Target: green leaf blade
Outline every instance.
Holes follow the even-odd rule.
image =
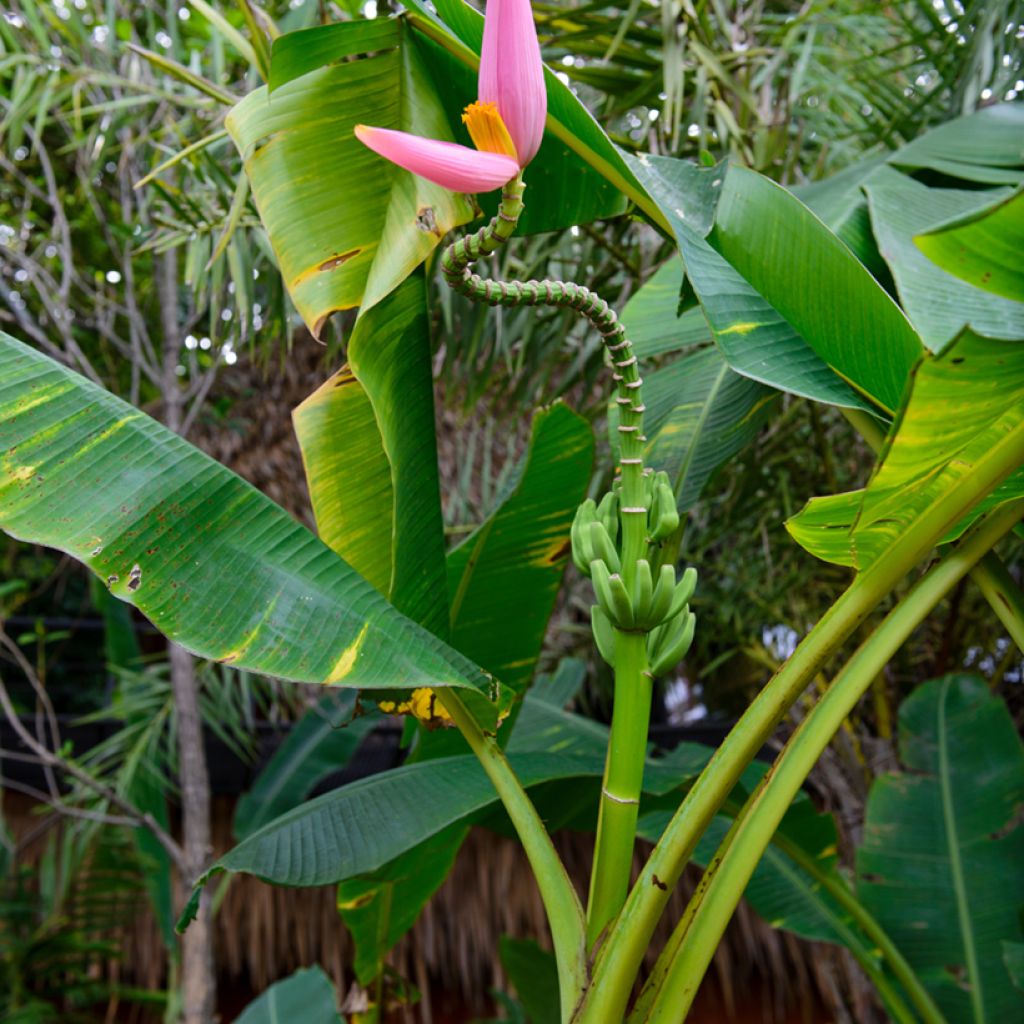
[[[1024,787],[1024,751],[1005,707],[979,678],[951,675],[923,685],[900,707],[900,746],[906,772],[879,777],[871,789],[863,844],[857,855],[858,895],[900,948],[947,1017],[981,1024],[1018,1019],[1024,1012],[1024,993],[1014,987],[1003,961],[1003,942],[1023,939],[1019,910],[1024,903],[1024,881],[1019,868],[1024,859],[1024,830],[1013,823]]]
[[[67,551],[107,582],[113,595],[138,607],[163,633],[194,653],[284,679],[375,688],[455,685],[486,693],[490,678],[435,637],[394,610],[366,581],[265,496],[144,414],[8,336],[0,335],[0,526],[13,536]]]

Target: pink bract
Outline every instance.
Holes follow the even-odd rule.
[[[425,138],[394,130],[358,125],[355,130],[356,137],[369,148],[393,163],[448,190],[461,193],[484,193],[500,188],[520,171],[516,160],[507,155],[484,152],[453,143]]]
[[[542,140],[546,115],[546,92],[542,59],[534,21],[529,0],[487,0],[478,87],[479,101],[495,103],[516,147],[520,167],[525,167],[536,154]]]

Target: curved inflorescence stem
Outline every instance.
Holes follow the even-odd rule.
[[[593,291],[575,283],[555,280],[503,281],[484,278],[470,270],[474,262],[497,251],[513,234],[524,207],[522,197],[525,185],[520,176],[505,185],[497,214],[490,223],[475,233],[457,240],[444,251],[441,269],[448,285],[468,298],[495,306],[548,306],[572,309],[589,321],[602,336],[606,349],[612,355],[620,416],[622,483],[632,478],[639,484],[643,471],[643,414],[645,410],[641,395],[642,382],[635,354],[615,311]]]
[[[555,280],[505,281],[484,278],[471,269],[474,262],[495,252],[512,237],[523,209],[524,182],[520,176],[505,185],[497,215],[482,229],[451,244],[442,255],[442,267],[447,284],[468,298],[495,306],[548,306],[572,309],[588,321],[601,336],[612,361],[620,444],[620,474],[616,488],[598,507],[590,500],[580,508],[573,530],[573,556],[580,570],[593,578],[597,603],[592,610],[595,636],[602,654],[615,668],[614,711],[602,790],[587,919],[588,946],[592,948],[624,903],[630,877],[655,671],[679,660],[693,635],[693,618],[686,603],[694,581],[693,573],[677,585],[674,566],[661,566],[660,542],[678,526],[675,498],[663,473],[660,480],[644,468],[643,400],[638,361],[621,321],[607,302],[586,286]]]

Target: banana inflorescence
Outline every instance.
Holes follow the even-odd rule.
[[[661,564],[661,545],[677,530],[680,521],[675,496],[665,472],[645,476],[645,501],[647,508],[647,556],[636,561],[628,587],[621,557],[621,502],[617,484],[598,504],[590,498],[579,507],[571,529],[572,553],[575,566],[592,580],[597,603],[591,608],[593,634],[602,658],[613,664],[616,632],[646,633],[650,673],[655,676],[666,674],[685,654],[694,638],[695,618],[688,605],[696,587],[697,571],[689,567],[677,581],[674,565]]]

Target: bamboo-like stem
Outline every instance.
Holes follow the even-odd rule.
[[[638,1002],[635,1020],[658,1024],[683,1021],[716,947],[752,873],[794,797],[840,726],[884,665],[939,602],[1007,531],[1013,528],[1024,514],[1024,500],[1003,505],[976,524],[962,542],[925,575],[858,649],[817,704],[795,730],[783,750],[734,823],[707,871],[682,921],[671,936]],[[908,992],[927,1024],[942,1024],[944,1018],[920,984],[911,982]]]
[[[652,698],[652,680],[647,672],[646,634],[616,632],[614,705],[600,805],[587,913],[587,949],[592,949],[609,923],[621,909],[629,888]]]
[[[892,589],[970,509],[1024,461],[1024,423],[1008,430],[974,465],[973,472],[935,500],[892,544],[885,556],[860,573],[751,704],[690,789],[642,871],[595,962],[592,983],[574,1020],[591,1024],[622,1018],[636,974],[661,914],[697,842],[745,768],[802,691],[827,660]]]
[[[971,579],[991,606],[1020,652],[1024,654],[1024,594],[1016,583],[1003,562],[993,553],[989,553],[972,570]]]
[[[585,921],[582,905],[539,815],[495,739],[484,732],[455,691],[449,688],[437,691],[437,698],[455,723],[492,782],[517,832],[536,879],[551,931],[558,971],[562,1019],[567,1021],[586,987],[588,976],[585,937]]]
[[[1024,595],[1000,559],[993,553],[988,553],[971,571],[970,578],[980,591],[1006,629],[1019,650],[1024,654]],[[881,448],[885,439],[884,432],[875,418],[860,410],[843,409],[844,416],[876,454]]]
[[[874,946],[888,963],[894,975],[919,1009],[928,1008],[938,1014],[931,997],[912,968],[880,924],[856,898],[848,886],[828,872],[822,870],[814,858],[801,847],[777,831],[770,841],[797,864],[847,913],[870,944]],[[886,1001],[890,1013],[917,1024],[918,1018],[909,1013],[902,998],[871,956],[865,956],[853,946],[849,946],[850,950]],[[735,816],[742,812],[742,808],[727,802],[726,808]],[[926,1012],[925,1020],[933,1022],[941,1021],[941,1016],[928,1016]]]
[[[619,419],[622,541],[622,578],[627,591],[632,592],[638,560],[646,555],[648,511],[645,495],[642,380],[636,355],[615,312],[594,291],[574,283],[551,280],[503,281],[483,278],[470,270],[473,262],[498,250],[512,235],[524,207],[521,176],[506,184],[496,217],[482,229],[450,245],[442,256],[442,270],[450,287],[472,299],[502,306],[545,305],[572,308],[597,328],[612,359]],[[603,783],[588,912],[588,940],[591,945],[622,907],[629,884],[652,694],[644,633],[617,631],[614,704],[610,741]]]

